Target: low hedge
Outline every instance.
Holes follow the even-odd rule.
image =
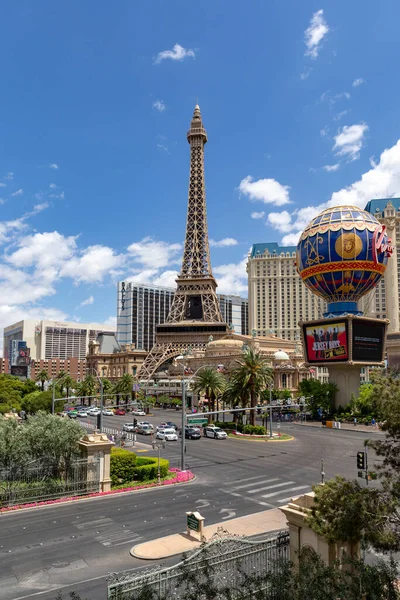
[[[118,486],[130,483],[134,481],[145,481],[157,478],[158,462],[158,458],[154,457],[139,457],[128,450],[117,448],[112,448],[111,452],[110,467],[110,475],[113,486]],[[160,474],[162,478],[167,476],[169,469],[169,461],[165,459],[160,459]]]
[[[110,466],[110,474],[112,485],[118,485],[132,482],[134,480],[137,458],[135,454],[127,450],[120,448],[114,448],[111,449]]]
[[[135,471],[135,480],[139,481],[143,481],[157,478],[158,464],[158,458],[148,457],[138,457],[137,459]],[[169,471],[169,460],[162,458],[160,460],[160,472],[161,478],[166,477]]]
[[[215,422],[215,425],[220,428],[226,430],[232,430],[240,432],[238,433],[243,433],[253,435],[263,435],[267,434],[265,426],[261,426],[243,425],[239,423],[227,422],[226,423],[222,422]]]

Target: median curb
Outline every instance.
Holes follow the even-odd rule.
[[[0,518],[6,515],[19,513],[22,511],[27,511],[48,508],[52,508],[59,505],[73,504],[79,502],[87,502],[95,500],[100,500],[104,498],[117,497],[121,495],[133,494],[150,491],[156,489],[160,490],[179,485],[186,485],[194,482],[198,477],[188,470],[187,472],[190,478],[184,481],[178,481],[171,483],[166,482],[159,485],[156,483],[150,484],[136,488],[137,489],[126,488],[119,490],[112,490],[108,492],[99,492],[92,495],[81,496],[64,498],[36,503],[33,507],[31,503],[24,505],[17,505],[16,507],[4,508],[0,509]]]
[[[278,439],[274,438],[272,439],[267,436],[254,436],[239,434],[228,434],[228,438],[231,439],[254,442],[263,443],[279,442],[281,443],[294,441],[295,437],[288,434],[281,434],[288,437],[285,439]]]

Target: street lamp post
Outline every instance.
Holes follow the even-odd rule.
[[[152,445],[153,449],[158,451],[158,458],[157,479],[157,484],[160,485],[161,483],[160,462],[160,457],[161,449],[165,449],[165,442],[160,440],[153,440]]]
[[[89,370],[89,374],[92,370],[95,375],[99,383],[100,387],[100,413],[98,422],[99,428],[100,433],[102,433],[103,427],[103,420],[104,398],[104,389],[102,380],[97,371],[94,367],[90,367]]]
[[[270,429],[269,437],[271,438],[273,437],[272,422],[272,415],[273,417],[272,408],[272,385],[271,383],[269,390],[269,403],[270,413],[270,417],[269,421],[270,421],[269,425],[270,425],[269,429]]]

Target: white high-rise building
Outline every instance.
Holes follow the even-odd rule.
[[[256,329],[257,335],[265,336],[273,332],[279,337],[294,341],[300,332],[298,325],[299,320],[308,321],[322,317],[325,306],[324,300],[318,297],[307,288],[296,271],[295,263],[296,257],[296,246],[281,247],[276,243],[260,243],[254,244],[248,258],[247,266],[248,278],[249,330]]]
[[[117,301],[117,339],[120,344],[135,344],[135,348],[150,351],[155,342],[155,336],[156,326],[165,322],[169,313],[174,295],[176,289],[132,282],[118,282]],[[247,299],[234,295],[217,294],[223,319],[227,323],[232,325],[237,334],[248,334],[248,304]]]
[[[3,354],[4,358],[10,358],[12,340],[23,340],[30,349],[30,358],[36,361],[58,358],[64,360],[71,358],[86,359],[90,341],[95,341],[99,333],[115,333],[117,327],[91,323],[64,322],[45,320],[24,320],[8,326],[4,328],[4,339]]]

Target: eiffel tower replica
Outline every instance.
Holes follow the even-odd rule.
[[[138,376],[142,379],[149,379],[160,366],[168,360],[191,350],[204,350],[211,338],[216,339],[224,337],[228,332],[228,326],[223,321],[216,292],[217,284],[212,274],[207,224],[204,167],[204,146],[207,141],[207,133],[203,126],[200,108],[196,105],[187,138],[190,145],[190,172],[186,232],[181,272],[176,280],[177,286],[172,305],[166,323],[156,326],[156,342],[141,367]]]

